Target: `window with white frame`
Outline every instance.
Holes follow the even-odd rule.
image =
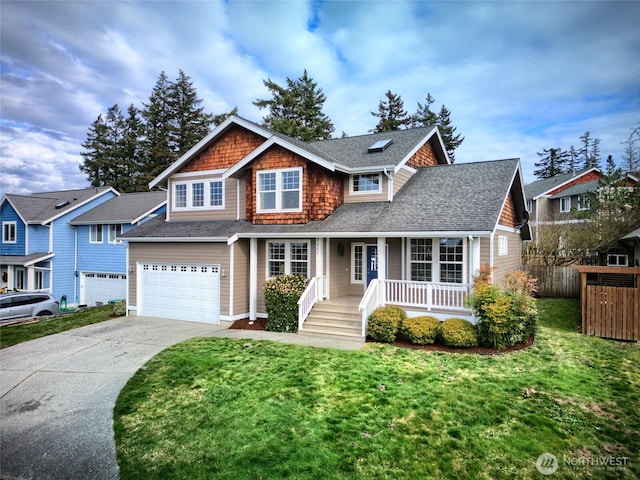
[[[257,213],[264,213],[280,211],[285,212],[292,212],[301,211],[302,207],[302,190],[301,186],[302,168],[295,168],[293,169],[286,169],[266,171],[259,171],[257,174]]]
[[[90,243],[102,243],[103,241],[103,225],[99,224],[95,224],[90,226]]]
[[[122,225],[120,224],[110,224],[108,227],[108,242],[110,243],[114,243],[116,242],[116,238],[122,234]]]
[[[564,198],[560,198],[560,212],[570,212],[571,210],[571,197],[562,197]]]
[[[283,274],[288,274],[301,275],[308,278],[310,271],[310,250],[308,241],[268,241],[266,245],[267,247],[267,262],[266,275],[268,279]]]
[[[373,174],[363,174],[355,175],[351,176],[351,193],[382,193],[382,181],[380,173],[375,173]]]
[[[15,272],[15,282],[14,288],[18,290],[22,290],[25,289],[25,269],[21,268],[17,268]]]
[[[527,210],[528,212],[532,212],[533,208],[533,201],[531,200],[527,200],[527,206],[526,204]]]
[[[364,265],[364,249],[365,245],[361,243],[352,243],[351,247],[352,253],[351,257],[352,259],[352,268],[351,283],[364,283],[364,275],[363,271]]]
[[[2,222],[2,243],[17,243],[16,235],[17,227],[17,222],[14,221]]]
[[[432,239],[410,239],[410,264],[411,280],[416,281],[432,281],[433,265],[433,252]]]
[[[44,288],[44,272],[41,270],[36,270],[35,273],[35,289],[38,290],[43,290]]]
[[[578,204],[577,206],[578,210],[582,211],[589,210],[590,208],[590,197],[588,193],[586,194],[582,194],[578,196]]]
[[[182,181],[174,183],[173,190],[173,209],[180,210],[220,209],[224,207],[224,182],[221,180],[211,180],[207,181],[199,180],[194,180],[190,181]]]
[[[500,256],[504,256],[508,255],[508,237],[506,236],[499,236],[498,239],[498,255]]]
[[[448,283],[462,283],[463,275],[463,239],[459,238],[442,238],[439,242],[439,254],[440,260],[439,264],[440,270],[440,281]]]
[[[628,256],[623,254],[611,254],[607,255],[607,266],[628,266]]]

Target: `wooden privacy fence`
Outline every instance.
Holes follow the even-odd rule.
[[[533,264],[525,264],[523,267],[529,274],[538,280],[538,294],[543,297],[579,298],[580,292],[579,273],[573,267],[569,266],[539,265]]]
[[[575,266],[580,275],[580,291],[582,319],[582,333],[611,339],[639,341],[640,329],[640,268],[620,267],[609,267]]]

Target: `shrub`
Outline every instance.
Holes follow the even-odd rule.
[[[124,300],[120,300],[115,303],[113,307],[113,311],[114,315],[121,316],[127,315],[126,314],[126,303]]]
[[[505,279],[501,285],[490,284],[490,269],[485,268],[474,283],[473,294],[470,299],[470,305],[478,319],[478,337],[481,345],[501,349],[526,341],[530,335],[534,335],[537,321],[537,311],[535,299],[531,296],[537,292],[536,280],[524,271],[513,271],[506,274]]]
[[[406,318],[406,313],[400,307],[390,305],[389,306],[379,307],[369,316],[367,328],[367,335],[376,341],[387,342],[393,342],[397,335],[400,326]]]
[[[441,331],[441,336],[444,344],[451,347],[461,347],[466,348],[478,346],[478,332],[476,326],[463,319],[457,318],[450,318],[442,322]]]
[[[418,317],[408,318],[403,321],[400,328],[401,333],[414,344],[423,345],[433,344],[439,336],[441,331],[441,322],[437,318],[430,316],[420,316]]]
[[[298,307],[297,303],[300,297],[306,288],[307,282],[306,278],[300,275],[280,275],[269,280],[265,283],[264,292],[265,304],[268,316],[265,329],[269,331],[286,332],[297,332],[298,328]]]

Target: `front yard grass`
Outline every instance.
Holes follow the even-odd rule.
[[[541,300],[539,306],[541,319],[535,344],[528,349],[509,354],[492,356],[419,351],[368,343],[363,351],[350,352],[285,345],[279,343],[226,339],[193,339],[162,352],[133,376],[117,400],[114,417],[118,461],[122,479],[168,478],[177,479],[412,479],[423,478],[514,479],[544,478],[536,469],[536,459],[546,451],[558,457],[559,470],[549,478],[640,478],[640,346],[584,336],[579,333],[578,302],[566,300]]]
[[[27,341],[91,324],[101,322],[113,318],[113,305],[106,305],[98,307],[92,308],[80,312],[64,314],[47,319],[43,319],[37,322],[4,326],[0,328],[0,349],[4,348]]]

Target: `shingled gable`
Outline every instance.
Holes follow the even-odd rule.
[[[73,226],[80,225],[88,225],[100,223],[105,224],[128,224],[133,225],[149,215],[167,203],[166,192],[158,191],[156,192],[147,192],[127,193],[113,198],[91,210],[73,219],[69,224]]]
[[[526,198],[529,200],[535,200],[539,197],[545,195],[549,195],[557,193],[565,187],[581,182],[593,181],[594,175],[601,176],[598,168],[594,167],[577,172],[571,172],[535,181],[525,186]]]

